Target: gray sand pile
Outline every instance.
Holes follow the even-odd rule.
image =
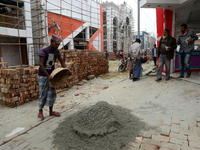
[[[89,108],[82,110],[68,117],[62,122],[61,122],[56,130],[54,130],[54,137],[53,144],[60,150],[117,150],[123,148],[124,146],[128,146],[129,142],[134,141],[136,136],[139,136],[140,130],[144,128],[145,124],[136,117],[130,114],[130,110],[125,109],[119,106],[114,106],[102,101],[97,103]]]

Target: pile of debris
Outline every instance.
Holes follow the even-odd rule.
[[[90,107],[82,110],[68,117],[62,122],[59,124],[58,128],[53,131],[54,135],[54,138],[53,142],[54,146],[60,150],[80,149],[83,150],[103,150],[120,149],[124,147],[128,146],[131,141],[135,141],[135,137],[136,137],[140,134],[140,130],[145,127],[145,123],[140,121],[139,119],[131,114],[130,111],[119,106],[110,105],[107,102],[101,101]]]
[[[23,104],[32,100],[38,99],[39,93],[38,74],[38,69],[39,67],[30,66],[29,68],[22,68],[10,69],[6,69],[0,70],[1,82],[0,86],[1,88],[0,97],[0,101],[1,103],[10,107],[14,107]]]

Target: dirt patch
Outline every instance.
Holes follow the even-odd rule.
[[[107,102],[101,101],[90,107],[86,109],[80,111],[68,117],[62,122],[59,125],[57,129],[53,131],[54,137],[53,144],[60,150],[103,150],[116,150],[121,149],[129,144],[129,142],[134,141],[135,137],[139,135],[141,130],[145,128],[145,123],[141,122],[138,118],[132,115],[128,109],[125,109],[120,106],[116,106],[108,104]]]
[[[110,79],[119,78],[120,76],[123,77],[128,76],[128,71],[124,71],[119,73],[118,70],[118,68],[121,63],[121,61],[117,60],[113,61],[109,61],[109,73],[108,73],[104,75],[99,77],[100,78],[106,80],[106,79]]]

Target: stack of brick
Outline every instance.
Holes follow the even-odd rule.
[[[70,88],[75,85],[77,85],[79,81],[78,78],[78,73],[77,75],[78,70],[77,72],[78,69],[76,64],[72,62],[66,62],[65,64],[67,65],[67,69],[68,67],[69,69],[72,73],[72,76],[61,85],[55,88],[57,89]],[[54,67],[58,68],[61,67],[60,63],[56,63],[56,66]]]
[[[27,68],[6,69],[0,70],[1,81],[0,88],[1,86],[0,99],[1,103],[10,107],[15,107],[15,106],[23,104],[32,100],[38,99],[39,92],[38,77],[38,67],[32,67],[34,66]]]
[[[113,52],[108,52],[109,55],[108,60],[114,60],[115,58],[115,53]]]
[[[39,67],[30,66],[29,68],[25,68],[7,69],[0,70],[0,79],[1,77],[0,84],[0,101],[1,103],[10,107],[14,107],[28,102],[39,98],[39,90],[38,75],[38,71]],[[75,85],[77,85],[81,80],[86,79],[88,75],[93,75],[98,76],[102,74],[108,73],[108,68],[109,68],[107,59],[105,61],[105,56],[103,52],[94,51],[88,50],[69,50],[65,51],[61,51],[62,55],[63,59],[64,57],[65,63],[72,73],[72,76],[61,85],[55,88],[58,88],[56,89],[70,88]],[[60,63],[56,62],[56,67],[61,67]]]
[[[108,67],[108,62],[109,61],[105,60],[105,56],[103,52],[94,51],[90,50],[61,50],[62,56],[63,57],[65,62],[72,72],[72,77],[68,80],[62,86],[58,87],[57,88],[57,89],[62,88],[69,88],[74,85],[75,85],[80,81],[87,78],[87,76],[92,75],[98,76],[102,74],[108,73],[109,65]],[[58,63],[57,62],[56,67],[60,67],[60,64]]]

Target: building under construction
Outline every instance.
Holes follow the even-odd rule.
[[[103,9],[103,21],[104,41],[104,50],[106,50],[109,52],[114,52],[118,50],[122,50],[127,53],[132,43],[134,35],[133,36],[134,30],[134,26],[133,11],[131,7],[125,2],[119,6],[112,2],[104,2],[106,3],[102,3]]]
[[[129,40],[130,35],[133,29],[131,11],[131,9],[127,9],[126,3],[120,6],[116,6],[118,10],[117,15],[114,15],[114,9],[106,6],[106,4],[96,0],[48,0],[0,0],[0,27],[1,31],[0,36],[0,62],[7,62],[9,67],[36,65],[40,64],[38,56],[39,49],[49,44],[49,39],[52,34],[58,34],[63,37],[63,41],[58,48],[67,50],[70,49],[88,49],[100,51],[108,50],[109,52],[113,52],[115,50],[123,50],[128,51],[128,47],[126,48],[125,46]],[[106,22],[103,23],[103,9],[107,16]],[[123,18],[122,10],[127,14],[127,17]],[[106,23],[107,28],[104,27]],[[103,34],[103,28],[104,32],[104,37]]]

